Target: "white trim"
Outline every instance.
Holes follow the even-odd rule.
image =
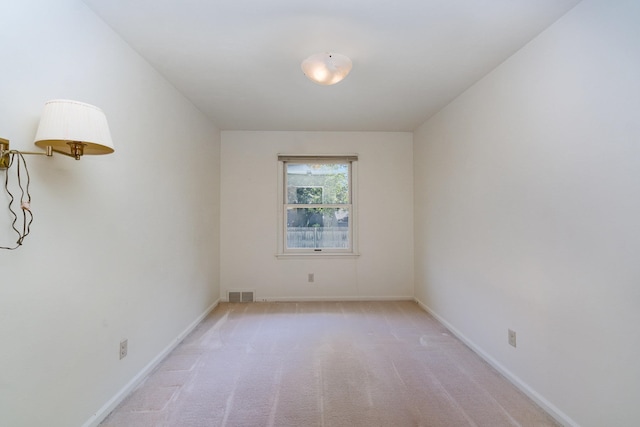
[[[317,154],[295,155],[279,154],[277,165],[278,178],[277,195],[277,222],[276,259],[283,259],[319,258],[323,259],[338,258],[356,258],[360,256],[358,249],[358,176],[358,154],[330,155]],[[324,204],[302,205],[285,203],[287,178],[284,163],[309,162],[335,161],[339,159],[348,162],[349,172],[349,204]],[[287,227],[287,208],[296,206],[296,208],[323,207],[342,208],[347,207],[349,211],[349,242],[350,246],[348,249],[326,248],[319,250],[311,248],[286,248],[285,231]]]
[[[331,162],[336,160],[341,159],[349,161],[358,161],[358,154],[278,154],[278,161],[285,162],[300,163],[304,163],[309,161],[320,162]]]
[[[286,228],[286,215],[284,211],[284,188],[286,180],[284,169],[284,161],[278,161],[278,173],[277,198],[276,202],[278,211],[277,222],[277,242],[276,253],[281,254],[283,253],[285,243],[284,238],[284,231]]]
[[[216,308],[221,299],[218,299],[200,315],[184,330],[164,349],[154,358],[136,375],[120,390],[93,415],[81,426],[84,427],[96,427],[138,386],[159,363],[174,349],[181,343],[183,339],[197,327],[208,314]]]
[[[301,297],[297,296],[295,297],[263,297],[258,302],[356,302],[379,301],[414,301],[414,296],[315,296]]]
[[[315,258],[320,259],[350,259],[357,258],[361,255],[359,253],[347,252],[340,253],[335,251],[323,253],[321,252],[317,252],[305,251],[307,252],[294,253],[296,252],[279,253],[274,256],[279,259],[303,259],[301,258],[311,259]]]
[[[434,317],[437,321],[444,325],[448,330],[465,344],[479,356],[509,380],[515,386],[540,406],[556,420],[564,426],[569,427],[581,427],[576,422],[541,395],[490,355],[468,338],[461,332],[434,311],[419,300],[418,298],[414,297],[415,302],[424,310]]]
[[[351,217],[349,226],[350,230],[351,246],[351,250],[354,255],[359,255],[358,230],[359,222],[358,209],[358,176],[359,174],[357,161],[352,161],[350,167],[350,195],[351,209],[350,213]]]

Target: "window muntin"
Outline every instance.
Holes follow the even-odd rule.
[[[351,158],[307,158],[301,159],[289,158],[283,161],[284,189],[283,193],[284,235],[281,250],[286,253],[353,253],[353,245],[352,162]]]

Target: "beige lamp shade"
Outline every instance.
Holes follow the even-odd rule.
[[[343,80],[349,73],[352,67],[352,61],[345,55],[334,53],[320,53],[311,56],[304,60],[301,65],[304,74],[311,80],[316,83],[323,85],[333,85]]]
[[[42,148],[50,146],[55,151],[70,155],[74,155],[71,143],[81,143],[83,147],[83,154],[89,155],[108,154],[114,152],[113,144],[105,115],[102,110],[92,105],[72,100],[52,100],[45,103],[35,140],[35,145]]]

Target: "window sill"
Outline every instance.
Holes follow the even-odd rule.
[[[338,253],[335,252],[331,253],[282,253],[276,254],[276,259],[311,259],[315,258],[326,259],[354,259],[359,257],[361,255],[358,253]]]

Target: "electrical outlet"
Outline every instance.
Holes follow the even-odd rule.
[[[315,279],[314,277],[314,273],[309,273],[308,276],[308,281],[309,283],[313,283]]]
[[[128,340],[126,339],[120,342],[120,349],[119,351],[120,359],[122,359],[127,356],[128,348]]]
[[[508,343],[515,348],[516,346],[516,332],[510,329],[508,331]]]

